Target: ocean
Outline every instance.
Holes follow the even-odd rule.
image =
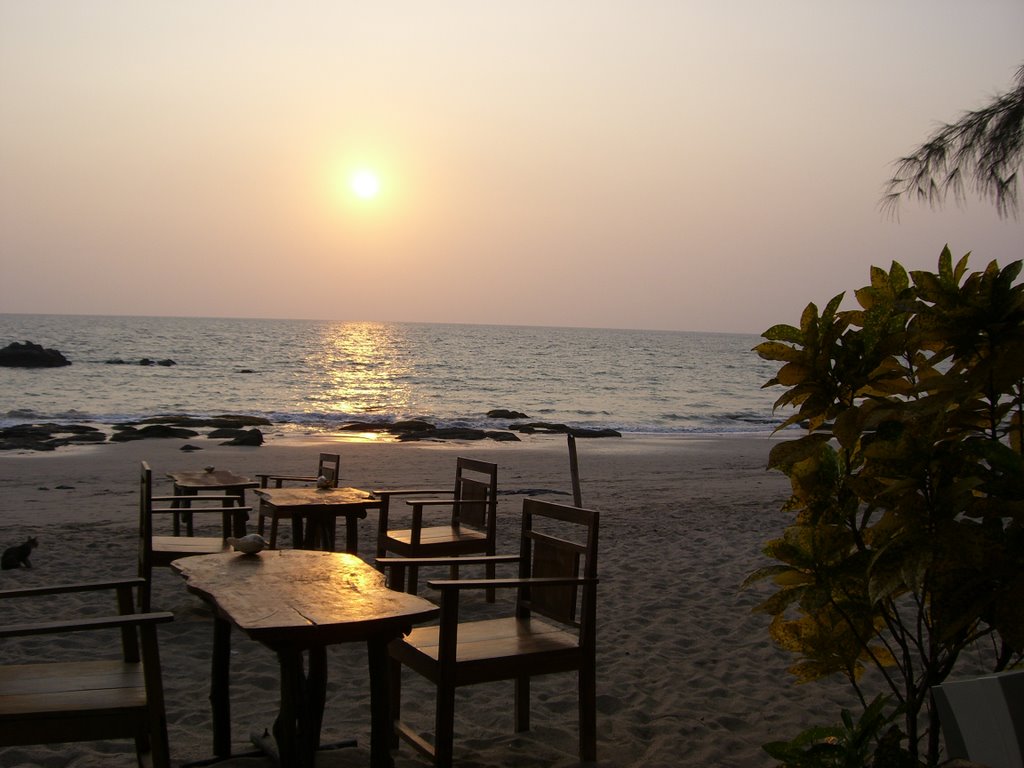
[[[508,424],[485,416],[493,408],[524,412],[530,420],[643,434],[728,433],[765,433],[782,420],[771,409],[781,390],[760,388],[777,370],[750,350],[761,340],[757,335],[550,327],[248,319],[0,314],[0,348],[12,342],[31,341],[61,351],[73,365],[46,369],[0,368],[0,426],[34,422],[120,424],[165,414],[200,416],[242,414],[267,417],[282,430],[305,434],[330,433],[353,421],[387,422],[418,417],[441,426],[494,428]],[[139,365],[143,358],[175,365]]]

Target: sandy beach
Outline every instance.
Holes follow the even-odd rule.
[[[759,551],[763,542],[779,532],[787,519],[779,510],[789,488],[784,476],[764,469],[772,439],[766,436],[630,437],[578,441],[584,505],[602,511],[598,640],[599,756],[600,766],[773,766],[760,745],[769,740],[791,737],[806,726],[832,722],[850,698],[843,686],[795,686],[786,669],[791,660],[769,642],[766,616],[751,612],[761,593],[739,590],[743,577],[766,561]],[[342,454],[342,484],[370,488],[449,484],[457,454],[499,463],[499,551],[514,551],[523,495],[571,501],[566,446],[561,436],[535,435],[519,443],[390,443],[275,439],[258,448],[227,447],[200,438],[201,452],[181,452],[182,440],[150,440],[38,454],[0,455],[0,507],[3,548],[38,535],[32,570],[0,571],[0,589],[136,574],[137,462],[147,460],[169,493],[165,472],[214,465],[240,472],[309,473],[319,451],[331,447]],[[496,684],[458,691],[455,758],[461,766],[576,766],[577,733],[575,680],[565,675],[535,681],[533,698],[534,730],[521,736],[512,733],[512,685]],[[175,621],[159,630],[172,756],[175,765],[212,755],[208,705],[211,622],[208,608],[167,568],[154,573],[154,607],[175,613]],[[324,742],[354,736],[360,746],[318,755],[319,766],[354,766],[368,763],[369,724],[365,648],[355,645],[332,647]],[[277,666],[271,651],[235,632],[232,661],[233,751],[250,752],[249,731],[270,725],[277,708]],[[116,767],[135,764],[130,742],[107,742],[0,749],[0,766]],[[0,662],[73,657],[96,637],[4,642]],[[431,690],[407,672],[404,711],[412,721],[430,728],[433,706]],[[370,559],[376,532],[375,512],[360,526],[360,554]],[[428,765],[404,744],[395,757],[398,768]],[[3,607],[6,622],[33,614],[24,600]],[[221,765],[270,766],[263,757],[238,757]]]

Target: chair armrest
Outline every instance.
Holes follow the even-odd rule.
[[[25,624],[7,625],[0,628],[0,638],[82,631],[131,627],[169,622],[173,620],[173,614],[169,612],[152,612],[154,613],[131,614]]]
[[[217,507],[197,507],[189,508],[185,507],[167,508],[162,507],[158,508],[153,508],[150,510],[152,514],[192,514],[215,513],[224,513],[235,514],[243,512],[251,512],[253,508],[250,506],[221,506]]]
[[[139,578],[129,578],[116,580],[72,583],[0,591],[0,600],[7,598],[42,596],[58,594],[66,594],[89,591],[97,591],[105,589],[113,589],[127,587],[139,587],[145,584],[145,579]]]
[[[558,586],[594,584],[598,583],[599,579],[573,578],[569,577],[563,578],[558,577],[554,578],[527,578],[444,580],[431,580],[427,582],[430,587],[440,590],[486,589],[501,588],[515,588],[533,586]]]
[[[283,475],[257,473],[255,477],[262,481],[263,480],[279,480],[294,481],[315,482],[318,478],[314,476],[305,476]]]
[[[154,496],[149,501],[156,502],[219,502],[222,504],[226,501],[233,502],[237,504],[242,504],[242,497],[225,494],[195,494],[192,496]]]
[[[387,566],[450,566],[508,563],[519,562],[520,555],[474,555],[443,557],[406,557],[396,556],[376,558],[375,562],[380,565]]]
[[[477,504],[486,503],[485,501],[477,500],[467,500],[441,499],[435,499],[408,499],[404,502],[410,506],[442,506],[451,507],[454,505],[459,506],[469,504]]]
[[[455,492],[450,488],[445,489],[429,488],[416,488],[414,489],[379,489],[371,490],[370,493],[379,498],[386,496],[428,494],[446,494],[451,495]]]

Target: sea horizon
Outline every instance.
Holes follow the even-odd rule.
[[[274,321],[292,322],[346,324],[353,323],[368,323],[418,325],[439,325],[463,327],[530,328],[547,328],[561,330],[631,331],[649,333],[691,333],[716,335],[759,336],[761,332],[714,330],[687,330],[667,328],[622,327],[593,325],[558,325],[519,323],[467,322],[417,320],[340,319],[305,317],[280,317],[236,315],[135,314],[123,313],[0,312],[0,317],[109,318],[113,319],[126,318],[180,320]],[[4,341],[0,346],[6,345],[10,341]]]
[[[770,432],[781,420],[770,412],[776,394],[760,388],[776,371],[751,351],[761,337],[742,333],[485,324],[66,314],[0,314],[0,346],[27,340],[62,352],[72,365],[43,369],[0,368],[0,426],[39,421],[122,424],[162,415],[214,416],[227,413],[260,416],[299,434],[329,434],[354,421],[383,424],[415,417],[445,427],[498,428],[488,411],[500,409],[522,412],[525,420],[563,424],[575,429],[604,429],[643,434]],[[141,365],[143,359],[167,365]]]

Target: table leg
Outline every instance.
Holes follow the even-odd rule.
[[[390,637],[378,637],[367,640],[370,686],[371,742],[371,768],[393,768],[394,763],[390,751],[394,739],[390,697],[390,680],[391,668],[387,647]]]
[[[308,727],[309,732],[308,737],[314,751],[320,748],[320,737],[326,700],[327,680],[327,672],[326,647],[322,646],[310,649],[307,681],[308,709],[309,718]]]
[[[210,698],[212,713],[213,735],[213,752],[218,757],[228,757],[231,753],[231,733],[229,683],[230,679],[230,649],[231,623],[215,615],[211,677],[211,689]]]
[[[175,512],[172,516],[172,531],[174,536],[180,536],[180,520],[184,517],[184,513]],[[186,495],[185,491],[176,484],[174,484],[172,490],[172,495],[176,497]],[[171,504],[172,508],[176,509],[188,505],[183,505],[180,499],[175,498]]]
[[[303,656],[301,650],[279,649],[277,653],[279,659],[281,676],[281,695],[280,710],[273,727],[279,762],[282,766],[302,768],[313,766],[316,752],[319,747],[320,735],[326,698],[327,671],[325,646],[310,649],[308,673],[303,670]]]
[[[298,721],[302,714],[303,690],[304,686],[301,651],[281,649],[277,653],[280,666],[280,706],[278,715],[273,726],[273,730],[280,763],[287,766],[294,765],[298,768],[312,764],[312,755],[301,755]]]
[[[358,518],[354,515],[346,515],[346,546],[345,551],[352,554],[358,554]]]

